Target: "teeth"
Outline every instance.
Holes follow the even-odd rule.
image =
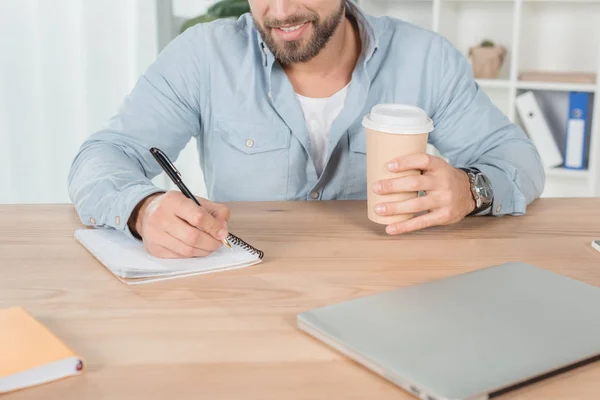
[[[301,24],[299,25],[298,25],[290,27],[281,27],[280,29],[284,31],[285,32],[291,32],[296,30],[303,26],[305,24]]]

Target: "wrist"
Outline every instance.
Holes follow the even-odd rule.
[[[488,210],[492,205],[494,194],[492,186],[490,181],[485,174],[484,174],[477,168],[459,168],[467,175],[471,194],[471,199],[473,199],[474,205],[468,215],[478,215]]]
[[[142,239],[142,235],[143,225],[144,216],[149,205],[156,197],[163,193],[155,193],[146,197],[138,203],[132,212],[130,217],[128,221],[128,226],[132,234],[137,238]]]
[[[466,215],[470,215],[477,207],[477,203],[475,197],[473,193],[473,187],[472,189],[471,179],[466,171],[462,169],[458,169],[462,172],[463,178],[463,193],[465,193],[466,204],[465,205],[466,211]]]

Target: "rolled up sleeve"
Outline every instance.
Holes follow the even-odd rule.
[[[494,199],[490,215],[521,215],[526,213],[527,206],[542,194],[545,182],[545,172],[537,149],[520,127],[509,120],[491,101],[474,80],[471,67],[463,55],[459,52],[445,39],[440,37],[437,52],[439,56],[439,75],[434,89],[435,97],[432,116],[435,128],[431,135],[431,142],[454,167],[477,167],[490,179],[494,192]]]
[[[200,105],[202,93],[199,87],[203,70],[200,57],[196,56],[201,27],[195,27],[188,30],[169,44],[139,80],[116,113],[103,128],[92,134],[82,145],[72,163],[68,178],[69,195],[83,223],[93,227],[108,227],[124,231],[131,236],[127,223],[131,214],[139,202],[146,197],[163,190],[153,184],[152,179],[162,172],[160,168],[149,151],[150,147],[157,147],[164,151],[172,160],[176,160],[179,154],[192,137],[198,134],[200,127]]]

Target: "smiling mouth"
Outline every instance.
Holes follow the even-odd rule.
[[[301,39],[305,34],[311,22],[310,21],[306,21],[301,23],[291,24],[274,27],[272,29],[276,36],[280,39],[287,42],[293,42]]]
[[[284,26],[276,28],[276,29],[280,29],[285,32],[292,32],[297,30],[304,26],[307,22],[296,25],[290,26]]]

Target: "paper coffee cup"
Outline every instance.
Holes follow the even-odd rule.
[[[414,214],[407,214],[387,216],[381,216],[375,213],[375,206],[380,203],[398,202],[417,197],[418,192],[408,192],[385,195],[379,195],[373,192],[373,186],[377,181],[411,175],[421,174],[421,170],[408,171],[397,173],[390,172],[387,168],[388,162],[400,157],[417,153],[425,153],[427,149],[428,134],[434,129],[433,122],[424,110],[413,106],[398,104],[380,104],[374,106],[369,114],[364,117],[362,122],[366,131],[367,185],[368,217],[371,221],[385,225],[406,220],[412,218]]]

